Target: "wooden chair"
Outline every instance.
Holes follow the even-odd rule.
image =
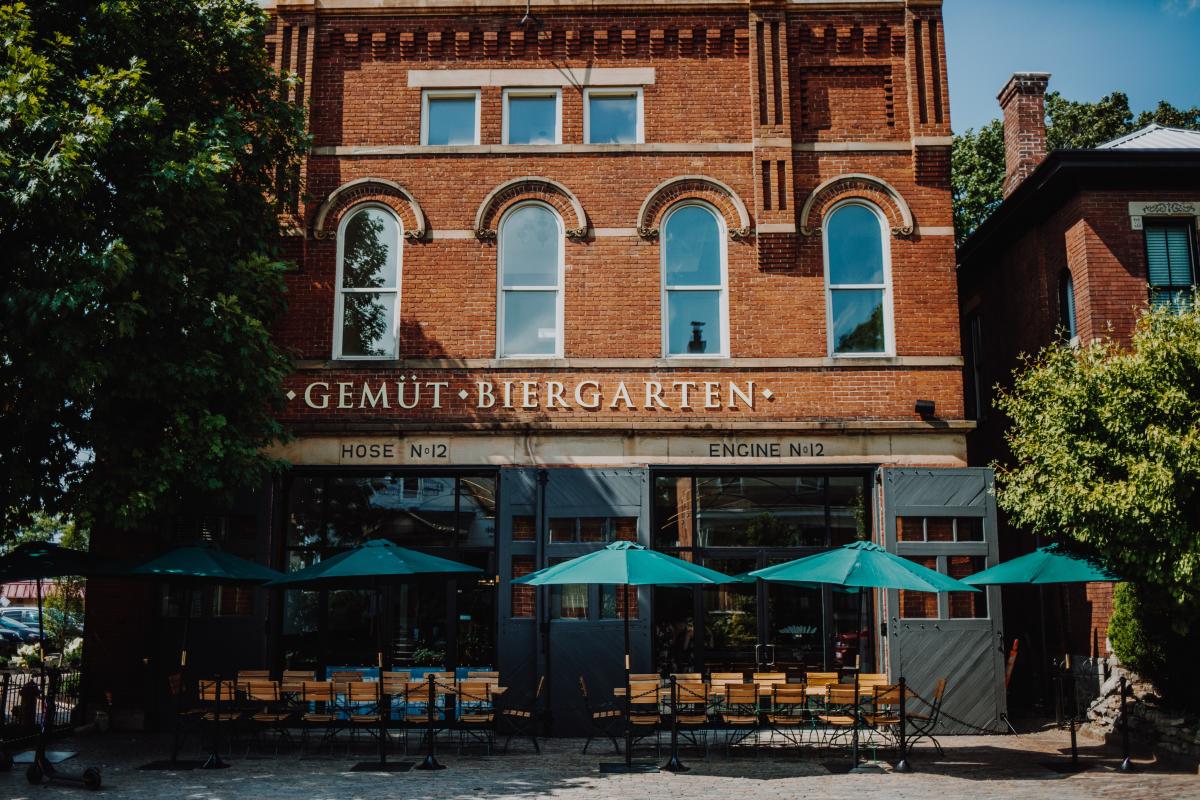
[[[640,682],[653,681],[657,683],[661,682],[661,676],[656,673],[631,673],[629,679],[631,683],[636,682]]]
[[[730,684],[741,684],[745,681],[743,673],[737,672],[714,672],[710,674],[709,684],[714,695],[721,696],[726,686]]]
[[[825,745],[830,748],[836,739],[852,732],[858,718],[859,698],[855,686],[842,684],[827,686],[824,710],[818,714],[818,719],[826,730]]]
[[[540,746],[537,740],[538,727],[541,723],[541,712],[539,707],[545,681],[544,676],[539,678],[534,691],[526,706],[511,705],[506,701],[499,710],[498,720],[505,726],[507,735],[503,752],[507,752],[512,739],[516,736],[528,737],[532,743],[536,752],[540,754]]]
[[[771,730],[772,737],[777,731],[787,741],[798,746],[802,745],[805,731],[811,728],[812,721],[808,708],[808,697],[805,684],[795,684],[777,683],[772,686],[770,709],[766,716],[766,720]]]
[[[342,684],[352,682],[360,682],[364,680],[363,672],[353,670],[345,670],[343,671],[334,671],[329,675],[329,679],[336,684]]]
[[[585,754],[590,744],[598,734],[610,739],[616,753],[620,754],[620,748],[617,737],[623,733],[622,727],[623,711],[609,704],[600,706],[594,705],[591,700],[584,677],[580,675],[578,679],[579,686],[585,709],[591,723],[587,738],[580,754]]]
[[[336,701],[337,697],[334,683],[330,681],[302,681],[300,694],[301,708],[299,717],[301,726],[301,757],[307,754],[307,747],[310,731],[315,728],[323,731],[322,739],[318,744],[318,751],[321,745],[331,742],[338,729],[338,718]]]
[[[281,683],[309,681],[315,680],[315,672],[311,670],[283,670],[281,677]]]
[[[863,723],[872,734],[878,734],[886,740],[893,740],[898,743],[898,730],[900,722],[899,710],[900,698],[900,686],[896,684],[876,685],[870,686],[872,698],[869,702],[869,709],[860,714]],[[877,738],[873,735],[872,741],[873,745]]]
[[[439,705],[439,700],[444,697],[444,691],[435,678],[433,697],[431,702],[429,680],[427,676],[424,680],[412,680],[404,684],[401,717],[400,723],[404,732],[404,750],[408,751],[408,733],[415,730],[422,738],[427,736],[430,727],[434,728],[435,736],[437,726],[444,722],[444,709]]]
[[[702,681],[702,673],[671,673],[671,677],[675,678],[677,682],[697,682]]]
[[[679,736],[703,751],[704,757],[708,757],[708,731],[711,726],[708,712],[709,708],[710,687],[701,680],[676,680],[676,717],[674,722],[677,727]]]
[[[457,713],[456,720],[459,736],[459,753],[463,751],[466,737],[470,737],[484,744],[487,754],[491,754],[494,745],[495,721],[495,711],[491,688],[494,684],[480,680],[467,680],[459,683],[457,689]]]
[[[353,746],[359,731],[364,731],[378,742],[379,728],[382,711],[382,683],[378,681],[360,681],[348,681],[344,685],[345,693],[342,697],[343,708],[350,733],[350,742],[348,748]]]
[[[237,724],[243,717],[242,711],[237,707],[236,686],[235,682],[230,680],[219,680],[205,679],[199,681],[197,695],[202,711],[200,715],[201,721],[209,724],[215,736],[218,726],[224,724],[229,728],[230,734],[229,740],[231,752],[233,747],[237,742]]]
[[[179,752],[189,731],[198,733],[205,708],[193,702],[186,691],[182,674],[174,673],[167,677],[167,689],[172,701],[172,705],[175,721],[172,749],[172,762],[177,761]]]
[[[919,712],[913,712],[906,707],[906,725],[911,726],[912,734],[908,737],[907,745],[911,747],[922,738],[927,739],[933,744],[939,757],[944,755],[943,749],[933,734],[939,721],[943,701],[947,685],[947,680],[944,676],[937,681],[932,699],[927,702],[928,710]],[[912,698],[917,696],[911,693]]]
[[[273,733],[275,737],[275,752],[277,756],[281,742],[291,740],[289,729],[293,714],[286,706],[281,696],[279,682],[254,680],[245,682],[243,690],[247,704],[251,707],[246,718],[253,731],[254,740],[261,743],[263,733]],[[247,744],[247,754],[251,747]]]
[[[660,753],[660,734],[662,719],[659,703],[660,680],[656,674],[653,680],[631,680],[629,686],[628,709],[628,723],[633,731],[630,740],[631,748],[638,741],[654,734],[656,755]]]
[[[878,685],[888,685],[890,682],[886,673],[859,673],[858,680],[860,687],[872,687]]]
[[[732,745],[753,737],[753,745],[757,754],[759,722],[758,704],[759,698],[757,685],[753,683],[731,683],[724,686],[725,695],[723,709],[720,715],[722,725],[726,732],[725,746],[727,755]]]
[[[500,676],[498,671],[467,671],[467,680],[486,679],[493,678],[498,681]]]

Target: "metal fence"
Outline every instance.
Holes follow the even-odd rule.
[[[34,738],[39,733],[44,717],[49,732],[59,732],[70,728],[77,723],[76,710],[80,704],[81,673],[77,670],[46,669],[41,671],[6,673],[0,674],[0,738],[5,746]]]

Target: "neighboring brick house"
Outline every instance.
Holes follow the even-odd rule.
[[[994,386],[1010,384],[1021,354],[1033,354],[1062,336],[1085,344],[1105,337],[1127,342],[1139,315],[1151,304],[1187,303],[1197,282],[1197,229],[1200,224],[1200,133],[1152,125],[1092,150],[1059,150],[1046,154],[1044,99],[1049,74],[1017,73],[998,95],[1003,112],[1006,168],[1003,203],[959,248],[959,286],[966,373],[966,409],[979,426],[969,437],[970,463],[983,466],[1008,457],[1003,438],[1006,421],[993,407]],[[1047,598],[1065,598],[1065,609],[1054,603],[1048,617],[1050,650],[1061,652],[1061,624],[1066,625],[1068,651],[1086,659],[1103,659],[1112,599],[1111,585],[1097,584],[1068,590],[1048,589]],[[1037,659],[1042,614],[1030,592],[1013,589],[1005,593],[1008,638],[1021,637],[1025,651]],[[1005,560],[1033,548],[1033,538],[1005,528],[999,543]]]
[[[294,467],[256,499],[245,535],[221,537],[230,519],[211,523],[216,535],[284,569],[368,538],[385,537],[481,566],[486,579],[399,587],[380,615],[370,597],[350,592],[255,600],[243,661],[295,667],[374,662],[374,625],[384,625],[392,665],[496,666],[517,690],[546,673],[551,699],[569,730],[581,672],[603,687],[618,675],[622,604],[611,590],[583,587],[540,592],[510,585],[513,577],[617,539],[631,539],[735,573],[868,536],[958,577],[996,561],[988,471],[968,468],[949,176],[951,132],[940,0],[814,0],[738,5],[706,0],[567,0],[526,10],[524,2],[279,0],[268,54],[299,79],[290,91],[310,108],[313,149],[303,168],[308,195],[286,244],[299,267],[288,279],[289,311],[276,334],[297,359],[282,415],[297,437],[275,451]],[[854,594],[741,584],[721,590],[640,590],[633,634],[637,669],[807,669],[863,662],[901,674],[928,693],[943,672],[955,682],[958,713],[986,726],[1003,714],[997,590],[961,597],[877,594],[862,624]],[[249,601],[222,597],[231,617]],[[194,623],[218,637],[222,620]]]

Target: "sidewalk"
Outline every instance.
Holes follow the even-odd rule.
[[[94,796],[145,800],[371,800],[375,798],[620,798],[624,800],[777,800],[799,798],[838,800],[938,798],[1074,800],[1078,798],[1177,799],[1200,798],[1200,776],[1150,763],[1131,776],[1117,772],[1118,754],[1089,741],[1081,742],[1081,758],[1092,767],[1078,774],[1058,774],[1040,764],[1065,759],[1069,740],[1064,732],[1054,731],[1018,736],[944,737],[945,757],[938,760],[932,748],[922,746],[911,755],[914,773],[835,774],[836,760],[806,750],[804,755],[764,748],[757,757],[746,751],[727,758],[715,748],[709,760],[685,752],[683,761],[693,769],[683,774],[600,775],[596,764],[616,760],[610,749],[594,744],[588,755],[579,755],[580,740],[546,740],[541,757],[533,753],[527,742],[514,741],[509,755],[457,754],[448,746],[437,757],[449,768],[440,772],[360,773],[347,771],[353,763],[374,758],[366,741],[352,754],[301,759],[290,753],[274,757],[228,758],[232,766],[225,770],[176,772],[138,771],[137,766],[168,755],[169,741],[164,737],[111,734],[55,742],[54,750],[77,750],[80,755],[59,765],[64,773],[77,775],[87,766],[101,767],[105,790]],[[77,798],[93,796],[70,786],[33,787],[27,783],[21,764],[10,773],[0,775],[0,798]],[[653,751],[638,751],[637,760],[654,760]],[[394,760],[420,761],[419,757],[395,755]]]

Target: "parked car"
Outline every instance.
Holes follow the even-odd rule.
[[[19,635],[16,632],[0,626],[0,654],[9,657],[15,655],[17,648],[22,642]]]
[[[4,617],[0,617],[0,628],[12,632],[19,637],[19,641],[26,644],[39,641],[39,634],[37,629],[25,625],[10,618]]]
[[[8,606],[10,607],[0,608],[0,617],[13,619],[15,621],[27,626],[36,628],[38,621],[38,615],[37,608],[25,606]]]

